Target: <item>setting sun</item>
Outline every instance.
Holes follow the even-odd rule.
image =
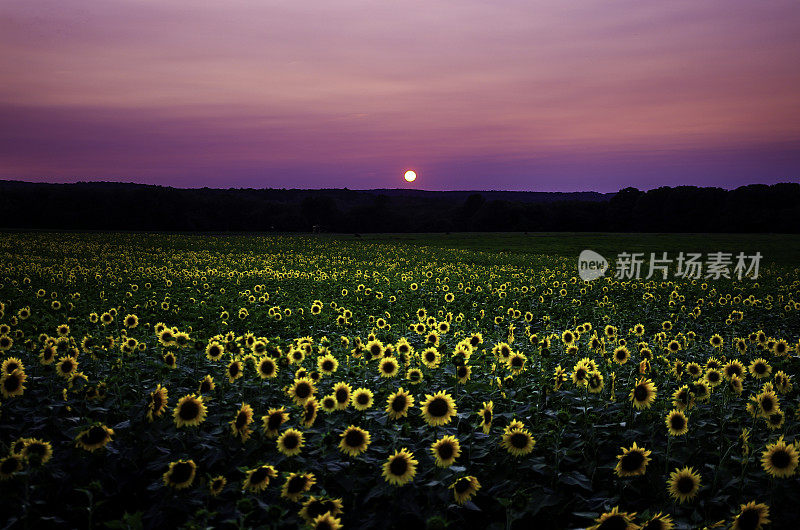
[[[404,177],[407,182],[411,182],[415,181],[417,177],[416,173],[412,170],[410,170],[405,172]]]

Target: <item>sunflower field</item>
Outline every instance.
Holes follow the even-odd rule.
[[[800,518],[800,405],[797,377],[800,360],[800,269],[782,263],[763,262],[758,279],[616,280],[612,275],[589,282],[578,280],[575,257],[392,244],[331,237],[73,233],[0,233],[0,521],[4,527],[135,528],[604,528],[788,528]]]

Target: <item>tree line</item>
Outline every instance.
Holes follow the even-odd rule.
[[[136,184],[102,183],[48,184],[0,180],[0,229],[144,230],[161,231],[252,231],[365,233],[370,232],[547,231],[672,232],[755,232],[800,233],[800,184],[748,185],[731,190],[695,186],[662,187],[647,191],[628,187],[616,193],[456,192],[421,192],[417,190],[310,190],[178,188]]]

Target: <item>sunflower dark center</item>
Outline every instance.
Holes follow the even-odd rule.
[[[333,369],[333,362],[329,360],[325,360],[322,364],[322,369],[325,371],[332,371]]]
[[[485,410],[483,414],[483,420],[485,424],[490,424],[492,421],[492,412],[488,410]]]
[[[229,366],[229,374],[232,376],[237,376],[239,372],[239,368],[238,364],[233,364]]]
[[[390,474],[397,476],[401,476],[405,474],[409,468],[408,463],[404,457],[397,457],[392,460],[390,467]]]
[[[620,515],[614,515],[607,518],[598,526],[598,530],[624,530],[628,528],[628,525],[624,517]]]
[[[306,482],[306,478],[302,476],[294,476],[288,481],[287,489],[290,494],[295,494],[300,492],[304,489]]]
[[[106,430],[99,426],[95,426],[89,429],[84,438],[86,445],[92,445],[96,444],[101,443],[106,440],[108,434]]]
[[[20,461],[16,458],[6,458],[0,465],[0,471],[4,474],[8,475],[15,472],[19,470],[21,466]]]
[[[235,424],[237,428],[237,429],[241,429],[247,425],[248,421],[248,417],[246,412],[242,411],[237,415],[237,416]]]
[[[205,393],[210,392],[211,388],[211,385],[209,381],[204,380],[201,384],[200,391],[201,393]]]
[[[673,429],[679,431],[683,429],[685,425],[685,421],[683,416],[675,414],[670,419],[670,423]]]
[[[767,366],[762,363],[757,363],[759,364],[756,364],[754,369],[758,374],[762,374],[766,372],[766,367]]]
[[[437,450],[439,455],[442,460],[446,460],[451,459],[455,451],[455,449],[452,443],[447,442],[439,445]]]
[[[298,397],[302,399],[308,397],[311,393],[311,389],[308,383],[303,382],[296,385],[295,389],[295,393]]]
[[[73,368],[73,364],[72,361],[66,360],[62,363],[62,368],[63,372],[71,372]]]
[[[363,433],[357,430],[352,430],[348,431],[345,437],[345,444],[350,447],[359,447],[365,442],[365,438]]]
[[[365,393],[360,393],[356,398],[356,402],[361,405],[365,405],[368,404],[369,400],[369,396]]]
[[[688,476],[684,476],[679,478],[676,485],[677,490],[682,494],[689,494],[694,490],[695,486],[695,482],[693,478]]]
[[[295,449],[299,444],[299,440],[297,436],[293,434],[291,434],[283,437],[283,445],[288,449]]]
[[[454,488],[457,493],[462,494],[466,492],[470,489],[471,483],[469,479],[465,478],[460,478],[455,484]]]
[[[261,369],[262,373],[266,375],[270,375],[273,373],[274,369],[274,365],[269,361],[263,361],[261,364]]]
[[[521,367],[523,363],[522,362],[522,358],[518,357],[514,357],[511,362],[512,366],[517,367]]]
[[[773,467],[777,469],[781,470],[785,469],[789,467],[791,463],[791,456],[788,451],[784,449],[774,450],[770,458],[770,461]]]
[[[265,481],[268,477],[268,470],[262,467],[258,469],[251,475],[250,480],[250,484],[259,484]]]
[[[279,413],[275,413],[269,416],[267,425],[269,430],[275,430],[279,428],[283,421],[283,416]]]
[[[442,417],[447,414],[449,409],[447,401],[443,398],[437,397],[430,402],[428,406],[428,412],[431,416],[436,417]]]
[[[738,518],[738,527],[744,530],[748,530],[757,528],[760,521],[760,516],[758,511],[753,509],[747,509],[742,511],[742,512]]]
[[[512,435],[510,439],[510,443],[514,448],[521,449],[527,447],[528,443],[528,437],[523,433],[516,432]]]
[[[178,484],[183,483],[189,480],[193,469],[191,465],[187,462],[181,462],[172,467],[171,478],[173,482]]]
[[[645,457],[641,452],[637,451],[631,451],[624,455],[620,461],[620,465],[623,471],[630,472],[634,471],[639,470],[645,461]]]
[[[200,407],[198,403],[194,400],[190,400],[184,402],[181,406],[179,413],[179,417],[183,420],[192,420],[198,417],[200,413]]]
[[[649,393],[647,387],[643,385],[640,385],[635,388],[634,393],[634,397],[636,401],[645,401],[648,397]]]
[[[10,393],[18,390],[21,384],[19,377],[16,375],[9,375],[4,379],[3,384],[4,388]]]
[[[765,412],[769,412],[773,410],[774,406],[774,403],[771,398],[767,396],[767,397],[762,398],[761,403],[762,408]]]
[[[391,407],[394,412],[400,412],[406,409],[407,403],[406,397],[403,395],[398,395],[393,399]]]
[[[587,371],[583,368],[579,368],[575,373],[576,377],[576,379],[580,381],[585,379],[587,375]]]

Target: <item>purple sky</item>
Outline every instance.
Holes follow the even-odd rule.
[[[355,189],[405,186],[402,172],[413,168],[420,176],[414,187],[425,189],[492,189],[562,191],[615,191],[628,185],[644,189],[685,184],[727,187],[800,180],[800,4],[795,0],[582,0],[424,1],[282,0],[4,0],[0,5],[0,178],[60,182],[95,180],[131,181],[185,187],[347,187]]]

